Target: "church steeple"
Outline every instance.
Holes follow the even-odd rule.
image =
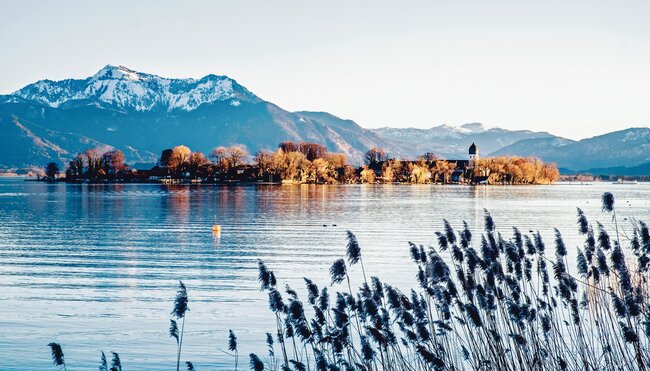
[[[475,144],[476,143],[472,143],[472,144],[469,148],[469,156],[468,154],[469,160],[469,168],[474,168],[476,160],[478,160],[479,157],[478,148]]]
[[[477,155],[478,153],[478,149],[474,142],[473,142],[471,146],[469,148],[469,155]]]

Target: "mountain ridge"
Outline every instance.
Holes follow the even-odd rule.
[[[614,167],[633,167],[650,162],[650,127],[633,127],[574,141],[570,140],[544,139],[531,139],[523,140],[495,151],[491,155],[499,156],[508,155],[532,156],[557,163],[558,167],[574,171],[582,171],[590,169]]]
[[[384,148],[394,158],[413,158],[426,152],[433,152],[441,158],[466,159],[468,146],[475,141],[481,154],[535,156],[570,169],[602,168],[611,165],[610,159],[621,159],[620,166],[635,166],[649,160],[639,136],[634,144],[636,151],[613,143],[593,143],[591,153],[580,142],[556,136],[544,131],[512,130],[489,127],[477,122],[456,126],[444,124],[425,129],[415,128],[391,128],[367,129],[350,120],[325,112],[300,111],[290,112],[273,103],[260,98],[228,76],[211,74],[198,78],[168,78],[136,71],[123,66],[107,65],[91,76],[82,79],[40,80],[6,95],[0,95],[0,169],[39,167],[52,160],[63,165],[75,154],[93,146],[123,150],[128,162],[155,162],[163,149],[182,144],[206,153],[218,145],[244,144],[251,152],[261,149],[274,149],[282,140],[309,141],[325,145],[329,151],[345,153],[351,163],[362,164],[364,152],[375,146]],[[582,151],[579,159],[571,156],[571,148]],[[611,140],[624,140],[615,136]]]

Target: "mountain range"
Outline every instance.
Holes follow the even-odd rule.
[[[650,162],[650,128],[632,128],[576,142],[544,132],[487,128],[477,122],[457,127],[442,124],[429,129],[399,128],[364,129],[352,120],[345,120],[325,112],[290,112],[257,96],[228,76],[208,75],[199,79],[173,79],[135,71],[125,67],[108,65],[89,78],[57,81],[41,80],[10,94],[0,96],[0,169],[15,169],[39,167],[52,160],[64,166],[75,154],[92,147],[116,148],[123,151],[128,162],[155,162],[162,150],[181,144],[206,153],[216,146],[242,144],[252,153],[260,149],[275,149],[279,143],[286,140],[315,142],[325,145],[330,151],[346,154],[351,163],[360,164],[363,160],[363,153],[373,146],[384,148],[391,156],[409,158],[431,151],[442,158],[466,159],[468,146],[475,141],[482,155],[505,155],[536,156],[545,161],[552,161],[568,171],[615,166],[635,167]]]

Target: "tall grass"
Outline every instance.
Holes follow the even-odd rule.
[[[640,221],[634,221],[632,235],[622,241],[616,218],[613,195],[606,193],[603,197],[603,211],[612,215],[615,235],[611,236],[602,224],[591,225],[582,210],[577,210],[578,229],[585,241],[576,254],[576,268],[570,270],[567,247],[560,232],[556,229],[552,249],[548,249],[539,232],[524,234],[514,227],[508,237],[496,229],[495,222],[486,210],[484,217],[484,230],[476,238],[466,223],[457,231],[445,220],[441,231],[436,232],[437,247],[427,247],[410,243],[410,253],[415,269],[418,290],[403,292],[376,277],[367,278],[362,266],[364,281],[356,291],[352,290],[349,273],[361,259],[361,249],[353,234],[348,232],[347,264],[344,259],[336,260],[330,268],[331,285],[339,290],[330,296],[326,287],[321,290],[309,279],[305,279],[308,295],[306,303],[287,285],[283,291],[277,284],[274,273],[262,261],[258,264],[261,289],[268,293],[270,310],[275,313],[275,336],[283,357],[260,357],[251,353],[251,368],[257,370],[488,370],[596,370],[647,369],[650,361],[650,318],[648,276],[650,241],[648,226]],[[624,254],[623,241],[628,246]]]
[[[273,332],[266,335],[268,353],[264,356],[249,354],[249,367],[253,370],[533,370],[646,370],[650,361],[650,307],[648,279],[650,264],[650,232],[646,223],[633,219],[630,235],[619,229],[613,195],[605,193],[602,199],[604,212],[612,217],[613,234],[601,223],[591,224],[582,210],[577,209],[577,230],[585,241],[576,251],[575,264],[569,263],[568,250],[560,231],[556,229],[552,247],[547,247],[539,232],[523,233],[515,227],[507,236],[499,230],[489,212],[484,212],[484,229],[479,233],[472,232],[465,221],[458,231],[445,219],[440,231],[435,233],[437,247],[409,244],[410,255],[414,265],[415,289],[404,292],[373,276],[367,278],[358,241],[352,232],[347,233],[346,259],[337,259],[330,268],[331,287],[319,287],[312,280],[305,278],[307,296],[304,300],[288,285],[281,289],[273,271],[262,261],[258,261],[258,282],[268,296],[269,308],[274,315]],[[186,287],[181,281],[172,316],[184,320],[188,302]],[[183,330],[172,320],[169,333],[177,340],[177,370],[179,369]],[[234,358],[234,369],[238,368],[238,346],[235,332],[229,330],[228,349]],[[363,279],[361,286],[353,290],[349,274],[358,263]],[[61,346],[50,343],[54,364],[65,367]],[[186,362],[187,370],[194,370],[194,364]],[[102,352],[102,366],[108,364]]]
[[[189,301],[187,293],[186,287],[182,281],[179,281],[179,287],[174,302],[174,306],[171,315],[177,319],[170,319],[169,333],[171,337],[175,338],[177,346],[177,359],[176,370],[180,371],[180,362],[182,349],[185,324],[185,316],[187,311],[189,311],[188,302]],[[194,368],[191,362],[186,363],[188,370],[194,369]],[[177,324],[177,320],[181,320],[181,328],[179,329]]]

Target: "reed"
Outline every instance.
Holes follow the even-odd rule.
[[[170,323],[169,333],[171,337],[175,338],[177,345],[177,361],[176,365],[177,371],[180,371],[180,364],[183,340],[186,312],[189,311],[188,303],[189,301],[186,287],[182,281],[179,281],[179,287],[174,302],[174,306],[172,310],[171,315],[177,319],[175,320],[171,318]],[[179,330],[176,320],[181,320],[181,326]]]
[[[568,249],[559,230],[555,229],[553,248],[549,253],[539,232],[522,233],[514,227],[510,236],[498,229],[490,213],[485,211],[484,230],[476,241],[466,222],[458,232],[444,219],[441,231],[435,233],[437,246],[425,246],[409,243],[410,254],[415,266],[417,288],[405,293],[373,276],[367,280],[359,243],[352,232],[347,232],[346,259],[337,259],[330,268],[331,287],[346,287],[334,293],[332,303],[326,287],[321,292],[312,280],[305,278],[308,307],[304,306],[294,290],[285,286],[286,302],[272,272],[263,262],[259,262],[261,288],[268,292],[270,309],[276,314],[276,342],[282,346],[284,357],[278,359],[271,353],[264,359],[252,354],[250,366],[255,370],[468,370],[596,370],[647,369],[650,361],[650,307],[648,279],[650,264],[650,233],[645,222],[633,221],[631,237],[626,239],[627,249],[623,246],[612,195],[606,192],[602,199],[604,212],[612,215],[614,238],[610,237],[609,228],[600,223],[591,224],[582,210],[577,210],[578,233],[586,239],[583,246],[577,248],[575,265],[570,263]],[[364,280],[356,291],[351,290],[350,271],[360,261]],[[272,344],[271,334],[267,334],[267,343]],[[292,347],[283,347],[289,341],[294,342]]]
[[[48,346],[51,351],[51,355],[53,363],[56,366],[63,366],[63,370],[67,370],[65,363],[64,356],[61,345],[58,343],[52,342],[48,344]]]
[[[484,231],[472,232],[465,221],[457,231],[446,219],[435,236],[436,247],[408,243],[415,274],[413,288],[404,292],[374,276],[366,277],[360,244],[352,232],[347,232],[346,258],[337,259],[330,268],[330,287],[321,288],[309,278],[304,278],[307,295],[305,302],[290,286],[280,286],[273,271],[262,261],[258,262],[258,278],[261,290],[267,293],[269,307],[275,318],[273,331],[266,333],[267,355],[262,357],[250,352],[249,367],[253,370],[407,370],[411,371],[430,370],[647,370],[650,363],[650,308],[648,274],[650,267],[650,231],[646,222],[631,220],[631,234],[619,228],[613,194],[606,193],[602,199],[604,212],[612,218],[612,224],[591,223],[583,211],[577,208],[577,232],[585,241],[576,250],[575,263],[569,261],[569,250],[560,231],[555,229],[551,248],[538,232],[523,233],[516,227],[509,232],[499,229],[489,212],[484,211]],[[177,341],[177,371],[180,363],[185,314],[188,309],[187,289],[180,281],[168,333]],[[235,358],[234,369],[238,368],[238,343],[234,332],[229,330],[228,349]],[[65,367],[60,344],[50,343],[54,365]],[[350,273],[359,262],[363,280],[354,291]],[[119,356],[114,353],[111,370],[121,371]],[[106,369],[106,358],[102,352],[101,371]],[[191,362],[185,362],[189,371],[195,368]],[[179,329],[177,320],[183,320]]]
[[[232,330],[229,330],[228,349],[229,351],[233,352],[234,360],[235,360],[234,365],[234,370],[236,371],[238,367],[238,357],[237,342],[237,338],[235,334]]]

